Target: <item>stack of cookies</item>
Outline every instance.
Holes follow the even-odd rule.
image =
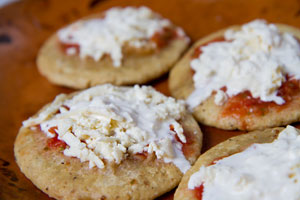
[[[61,93],[50,103],[46,105],[35,115],[24,121],[15,142],[15,156],[21,171],[41,190],[56,199],[154,199],[171,190],[180,184],[175,194],[175,199],[197,199],[210,200],[233,199],[299,199],[300,171],[300,131],[289,124],[300,120],[300,30],[286,25],[278,24],[269,24],[263,20],[256,20],[244,25],[231,27],[217,32],[199,40],[185,53],[189,46],[190,40],[183,30],[146,7],[114,7],[102,13],[84,18],[59,30],[45,42],[38,54],[37,65],[41,74],[54,84],[83,90],[66,95]],[[222,129],[252,131],[219,144],[200,156],[203,136],[198,123]],[[143,85],[162,76],[169,71],[169,88],[173,97],[168,97],[160,93],[150,86]]]

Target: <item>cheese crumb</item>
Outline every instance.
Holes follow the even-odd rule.
[[[215,104],[218,105],[222,105],[226,102],[228,98],[225,92],[221,90],[217,90],[217,93],[215,95]]]

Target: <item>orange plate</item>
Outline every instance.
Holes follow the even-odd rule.
[[[241,0],[174,0],[170,1],[156,0],[147,1],[139,0],[66,0],[62,1],[54,0],[24,0],[9,5],[0,9],[0,128],[1,132],[0,143],[0,199],[10,200],[15,199],[32,200],[36,199],[43,200],[50,198],[36,188],[20,171],[14,160],[13,149],[14,140],[23,120],[34,114],[45,104],[51,101],[59,93],[69,93],[73,90],[50,84],[47,80],[38,73],[35,62],[37,52],[44,41],[59,28],[81,17],[104,10],[113,6],[140,5],[145,5],[160,13],[184,29],[190,37],[194,41],[210,33],[234,24],[241,24],[257,18],[262,18],[272,22],[289,24],[300,27],[300,2],[296,0],[253,0],[249,1]],[[225,131],[205,126],[201,126],[204,133],[204,143],[203,152],[220,142],[228,138],[242,133],[235,131]],[[162,93],[168,94],[166,77],[152,83]],[[172,199],[173,191],[158,199]]]

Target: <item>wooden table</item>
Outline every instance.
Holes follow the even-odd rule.
[[[41,192],[21,173],[14,160],[13,148],[14,140],[23,121],[36,112],[45,104],[51,101],[59,93],[68,93],[74,90],[53,85],[38,73],[35,62],[38,50],[46,38],[52,34],[59,28],[81,17],[104,10],[113,6],[140,5],[146,5],[183,28],[193,41],[219,29],[235,24],[241,24],[257,18],[262,18],[272,22],[289,24],[300,28],[300,0],[195,0],[126,0],[25,0],[0,8],[0,131],[0,200],[20,199],[24,200],[49,199],[49,197]],[[204,142],[203,151],[230,137],[242,133],[235,131],[225,131],[205,126],[201,126],[204,133]],[[159,90],[168,95],[167,76],[151,83]],[[172,199],[172,192],[160,198],[161,199]]]

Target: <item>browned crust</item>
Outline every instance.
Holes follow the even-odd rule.
[[[262,116],[253,115],[249,115],[244,118],[246,120],[241,120],[231,116],[226,117],[222,117],[221,114],[224,109],[225,105],[219,106],[214,103],[214,96],[212,96],[195,108],[193,113],[195,118],[201,123],[223,129],[230,130],[238,129],[241,130],[254,130],[286,125],[300,120],[300,95],[296,96],[289,104],[289,105],[279,111],[277,108],[271,108],[268,113]],[[190,61],[195,49],[199,46],[213,40],[214,39],[222,37],[224,33],[227,29],[224,29],[209,35],[197,41],[178,63],[175,66],[171,71],[169,78],[169,88],[172,95],[173,96],[180,99],[187,99],[194,89],[192,77],[193,75],[190,66]],[[287,25],[277,24],[280,31],[292,33],[296,37],[300,39],[300,30],[296,28]],[[238,26],[229,27],[237,30],[240,27]]]
[[[47,138],[45,134],[36,130],[32,130],[22,126],[16,139],[14,149],[16,160],[22,172],[40,189],[51,197],[68,200],[75,199],[153,199],[173,189],[180,181],[182,177],[182,173],[175,165],[164,163],[163,161],[154,159],[153,156],[148,156],[146,160],[130,158],[125,160],[119,165],[115,166],[107,164],[105,169],[99,169],[96,167],[89,169],[87,162],[81,163],[79,159],[65,156],[58,149],[54,150],[46,148]],[[181,121],[187,137],[191,137],[193,142],[190,146],[190,154],[185,157],[193,164],[200,154],[202,143],[202,133],[197,123],[190,114],[186,114]],[[67,97],[72,98],[73,93]],[[47,104],[41,111],[46,108]]]
[[[45,76],[50,82],[60,85],[81,89],[100,84],[109,83],[117,85],[123,85],[142,84],[159,77],[170,70],[188,46],[188,43],[185,38],[178,37],[170,41],[170,42],[166,47],[152,51],[144,49],[145,53],[140,53],[136,52],[131,49],[126,49],[131,52],[124,55],[123,57],[122,65],[118,68],[114,67],[109,56],[105,56],[100,60],[96,62],[92,58],[80,59],[79,55],[70,56],[66,55],[60,48],[59,42],[56,33],[49,38],[41,48],[38,54],[37,61],[38,68],[41,74]],[[98,14],[84,18],[84,20],[102,16]]]
[[[190,176],[199,170],[201,166],[208,166],[214,161],[219,158],[226,157],[242,151],[249,146],[254,143],[269,143],[276,139],[278,135],[284,128],[274,128],[272,129],[268,129],[261,131],[256,131],[246,134],[234,137],[227,140],[217,145],[206,152],[200,156],[193,167],[185,174],[180,183],[178,188],[175,193],[175,200],[197,200],[194,194],[194,191],[188,189],[188,183]]]

